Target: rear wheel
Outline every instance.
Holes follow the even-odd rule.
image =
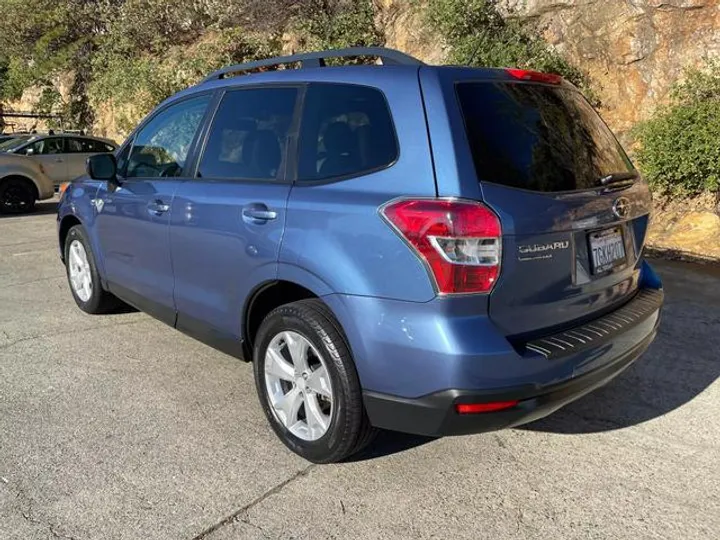
[[[76,225],[70,228],[66,237],[64,249],[65,263],[68,280],[73,297],[79,308],[87,313],[93,314],[110,313],[122,305],[118,299],[102,288],[101,283],[94,256],[85,232],[81,225]]]
[[[18,214],[32,211],[35,205],[36,197],[35,186],[30,180],[20,177],[11,177],[0,182],[0,213],[13,214]]]
[[[266,317],[259,329],[254,350],[254,368],[257,391],[265,413],[278,437],[294,452],[315,463],[327,463],[339,461],[360,450],[372,441],[375,431],[369,424],[364,408],[361,389],[352,357],[338,323],[324,304],[312,298],[278,307]]]

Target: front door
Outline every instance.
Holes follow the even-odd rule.
[[[173,201],[170,232],[175,283],[175,298],[178,314],[177,327],[233,354],[240,341],[243,306],[254,287],[263,282],[275,279],[290,186],[285,173],[289,135],[292,131],[298,94],[298,88],[286,86],[228,90],[223,96],[208,134],[203,155],[199,158],[196,177],[180,186]]]
[[[170,324],[174,324],[175,310],[173,295],[173,280],[168,227],[172,212],[173,198],[186,176],[185,163],[210,101],[210,94],[205,94],[174,103],[155,114],[119,154],[119,186],[105,185],[98,192],[96,205],[98,213],[96,220],[104,264],[105,277],[111,292],[146,312]]]

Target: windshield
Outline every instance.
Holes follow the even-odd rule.
[[[25,143],[31,139],[31,137],[16,137],[18,138],[13,138],[3,141],[0,145],[0,152],[7,152],[12,151],[18,148]]]
[[[546,192],[579,190],[598,187],[601,178],[633,170],[632,165],[612,133],[592,107],[579,92],[571,88],[533,84],[475,82],[457,84],[457,92],[477,173],[480,180],[525,189]]]

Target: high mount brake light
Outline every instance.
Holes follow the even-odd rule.
[[[487,293],[491,291],[499,275],[501,251],[501,226],[498,216],[485,205],[479,202],[442,199],[403,199],[391,203],[382,208],[382,215],[402,236],[427,265],[441,294],[478,293]]]
[[[519,80],[558,85],[562,83],[562,78],[560,75],[520,69],[508,68],[504,70],[512,77]]]

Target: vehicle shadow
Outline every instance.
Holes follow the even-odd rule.
[[[630,427],[662,416],[693,400],[720,377],[720,363],[717,358],[717,352],[720,347],[720,333],[716,331],[720,324],[720,276],[717,272],[688,264],[656,261],[655,265],[665,282],[666,301],[657,338],[645,354],[612,382],[560,410],[546,418],[519,428],[526,430],[567,434],[593,433]]]
[[[51,201],[38,202],[32,212],[23,213],[19,214],[8,214],[0,213],[0,219],[29,217],[41,215],[55,214],[57,211],[57,207],[58,203],[54,200],[49,200]]]
[[[375,440],[367,448],[360,452],[351,456],[345,460],[346,463],[355,462],[360,462],[403,452],[436,440],[436,438],[424,436],[406,434],[384,430],[380,430]]]

